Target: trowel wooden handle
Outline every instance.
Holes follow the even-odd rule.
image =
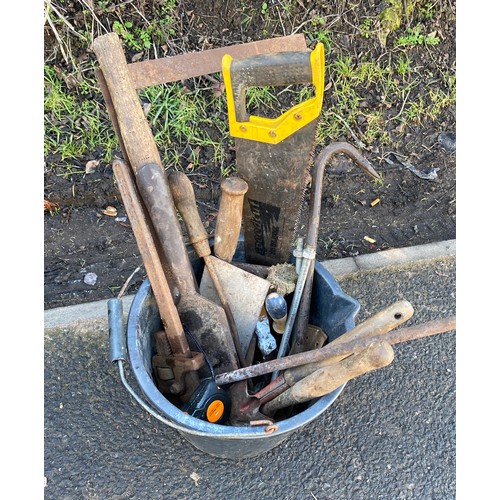
[[[202,223],[196,204],[195,194],[191,183],[188,177],[182,172],[173,171],[169,173],[168,178],[169,187],[173,197],[175,205],[182,217],[188,232],[190,241],[195,249],[199,257],[205,257],[211,254],[211,250],[208,241],[208,235]]]
[[[248,185],[243,179],[236,177],[230,177],[224,179],[221,184],[221,198],[215,231],[214,248],[214,252],[217,257],[227,262],[231,261],[235,252],[238,243],[241,227],[242,215],[244,196],[248,189]]]
[[[410,319],[414,313],[413,307],[409,301],[405,300],[401,300],[395,302],[367,319],[348,332],[338,337],[327,345],[334,346],[346,342],[375,336],[385,334],[398,327]],[[342,359],[346,356],[337,356],[329,358],[328,363],[332,363]]]
[[[264,405],[262,409],[263,414],[271,415],[279,409],[314,399],[328,394],[355,377],[389,365],[394,360],[394,352],[392,347],[387,341],[375,342],[362,351],[330,366],[319,369],[298,382],[292,387]]]
[[[362,322],[349,331],[327,344],[326,351],[331,348],[340,344],[361,339],[366,339],[387,333],[398,327],[408,320],[413,316],[414,310],[410,302],[405,300],[401,300],[395,302]],[[284,373],[285,380],[289,386],[293,386],[300,380],[314,372],[320,368],[326,367],[347,357],[349,354],[342,355],[332,355],[318,361],[288,369]]]

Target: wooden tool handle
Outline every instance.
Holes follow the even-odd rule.
[[[241,227],[244,196],[248,189],[248,184],[243,179],[236,177],[230,177],[224,179],[221,184],[221,198],[215,231],[214,248],[214,252],[217,257],[227,262],[231,261],[233,257],[238,243]]]
[[[279,409],[326,395],[350,380],[358,376],[389,365],[394,360],[394,352],[392,346],[387,342],[375,342],[362,351],[330,366],[319,369],[298,382],[292,387],[264,405],[262,409],[263,414],[271,415]]]
[[[119,128],[120,143],[125,149],[125,154],[135,174],[137,187],[146,206],[164,253],[170,271],[181,294],[197,290],[188,254],[183,242],[181,229],[176,215],[174,203],[167,184],[159,153],[153,135],[130,77],[121,41],[116,33],[109,33],[94,39],[93,48],[109,93],[109,97],[114,109],[113,124]]]
[[[175,205],[182,217],[188,232],[190,241],[195,249],[199,257],[205,257],[211,254],[211,250],[208,241],[208,235],[203,225],[197,209],[195,194],[191,183],[188,177],[183,172],[171,171],[168,176],[168,181]]]
[[[327,349],[342,343],[384,334],[389,332],[407,321],[413,316],[414,310],[410,302],[404,300],[400,300],[385,308],[367,319],[349,331],[334,340],[327,345]],[[285,371],[284,374],[286,381],[291,386],[295,385],[298,381],[309,375],[320,368],[328,366],[343,359],[350,354],[329,356],[317,362],[295,367]]]
[[[361,338],[369,337],[386,333],[396,328],[410,319],[414,313],[414,309],[411,303],[406,300],[399,300],[371,316],[348,332],[335,339],[329,344],[336,345]]]
[[[192,357],[184,332],[162,265],[154,240],[153,232],[149,226],[147,214],[143,208],[141,200],[136,187],[132,171],[126,162],[119,160],[114,160],[112,167],[133,232],[155,297],[157,302],[160,315],[173,354],[180,354],[186,357]]]
[[[136,91],[128,71],[128,67],[121,42],[118,35],[113,32],[96,38],[93,43],[93,50],[98,60],[103,75],[106,81],[115,110],[127,156],[135,173],[143,164],[154,163],[161,165],[161,161],[156,144]]]
[[[343,343],[365,338],[373,337],[387,333],[398,327],[407,321],[413,316],[414,312],[412,304],[406,300],[399,300],[365,320],[348,332],[333,340],[327,345],[335,346]],[[346,357],[345,356],[334,356],[328,359],[328,364],[338,361]]]

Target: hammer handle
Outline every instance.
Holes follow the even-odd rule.
[[[161,159],[156,144],[128,70],[128,67],[120,39],[116,33],[111,32],[96,38],[93,43],[93,50],[96,56],[108,88],[120,128],[121,137],[131,166],[135,173],[142,166],[149,163],[155,163],[161,165]]]
[[[241,227],[244,196],[248,189],[248,185],[243,179],[236,177],[230,177],[224,179],[221,184],[221,199],[216,224],[214,244],[214,252],[217,257],[227,262],[231,261],[233,257],[238,243]]]

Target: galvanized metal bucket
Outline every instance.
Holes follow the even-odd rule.
[[[135,295],[129,312],[127,326],[127,341],[128,355],[132,371],[146,401],[133,394],[137,401],[157,419],[175,429],[196,448],[213,456],[232,459],[242,459],[256,456],[273,449],[294,433],[315,419],[330,407],[343,390],[344,386],[327,395],[310,402],[304,410],[289,418],[277,422],[277,430],[271,433],[266,433],[265,426],[234,426],[214,424],[201,420],[184,413],[159,392],[154,381],[151,361],[155,351],[154,342],[154,333],[162,327],[157,305],[149,281],[145,280]],[[311,300],[310,323],[320,327],[328,335],[328,342],[356,326],[354,319],[360,307],[357,301],[343,292],[337,282],[319,262],[315,266],[313,291]],[[195,275],[201,276],[203,263],[194,257],[191,261]],[[240,244],[235,255],[235,260],[241,260],[243,250]]]

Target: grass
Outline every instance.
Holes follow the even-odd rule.
[[[96,90],[91,82],[83,80],[73,88],[69,88],[62,74],[57,73],[52,66],[44,65],[44,123],[45,131],[44,152],[45,156],[54,155],[60,157],[60,161],[82,159],[97,153],[106,161],[111,161],[113,151],[117,149],[117,141],[106,123],[102,120],[103,107],[91,97]]]
[[[202,148],[207,150],[207,154],[214,163],[224,164],[225,154],[223,147],[223,142],[229,139],[227,127],[220,117],[225,107],[225,99],[221,96],[217,96],[210,87],[206,88],[196,87],[190,89],[179,83],[149,87],[138,94],[151,105],[148,115],[155,139],[160,151],[164,151],[164,161],[166,165],[179,169],[187,162],[191,169],[199,166],[199,155]],[[186,156],[179,152],[179,145],[188,145],[192,151]]]
[[[346,140],[363,149],[376,145],[389,145],[391,140],[387,124],[397,125],[401,137],[409,127],[439,120],[445,111],[456,104],[456,82],[453,70],[436,66],[433,77],[415,63],[417,50],[438,51],[441,41],[430,27],[442,6],[435,2],[424,2],[388,39],[387,47],[376,56],[362,45],[376,42],[378,21],[376,12],[371,16],[359,15],[341,1],[326,12],[316,11],[305,18],[303,9],[290,0],[256,4],[242,0],[240,25],[249,29],[258,21],[262,37],[302,32],[313,47],[319,41],[325,45],[326,61],[325,100],[318,126],[317,143],[321,146],[333,141]],[[81,58],[97,35],[113,30],[120,35],[125,49],[149,58],[162,57],[164,49],[177,54],[185,51],[181,34],[183,29],[177,1],[152,2],[146,14],[145,4],[104,0],[93,2],[78,0],[83,20],[77,28],[75,18],[68,16],[65,1],[46,0],[45,33],[52,36],[66,65],[54,64],[54,53],[47,54],[44,69],[45,85],[44,108],[45,139],[44,154],[50,167],[63,172],[75,172],[75,164],[82,164],[89,159],[99,159],[106,165],[120,150],[94,76],[95,62],[91,57]],[[218,165],[222,176],[232,173],[235,167],[232,152],[233,142],[228,133],[226,95],[214,89],[220,74],[207,78],[195,78],[182,82],[146,88],[138,94],[146,105],[148,118],[165,164],[177,169],[195,170],[206,165]],[[289,106],[313,96],[311,85],[278,88],[268,87],[250,88],[247,92],[247,107],[250,113],[261,116],[278,116]],[[357,51],[348,50],[339,42],[343,36],[362,47]]]

